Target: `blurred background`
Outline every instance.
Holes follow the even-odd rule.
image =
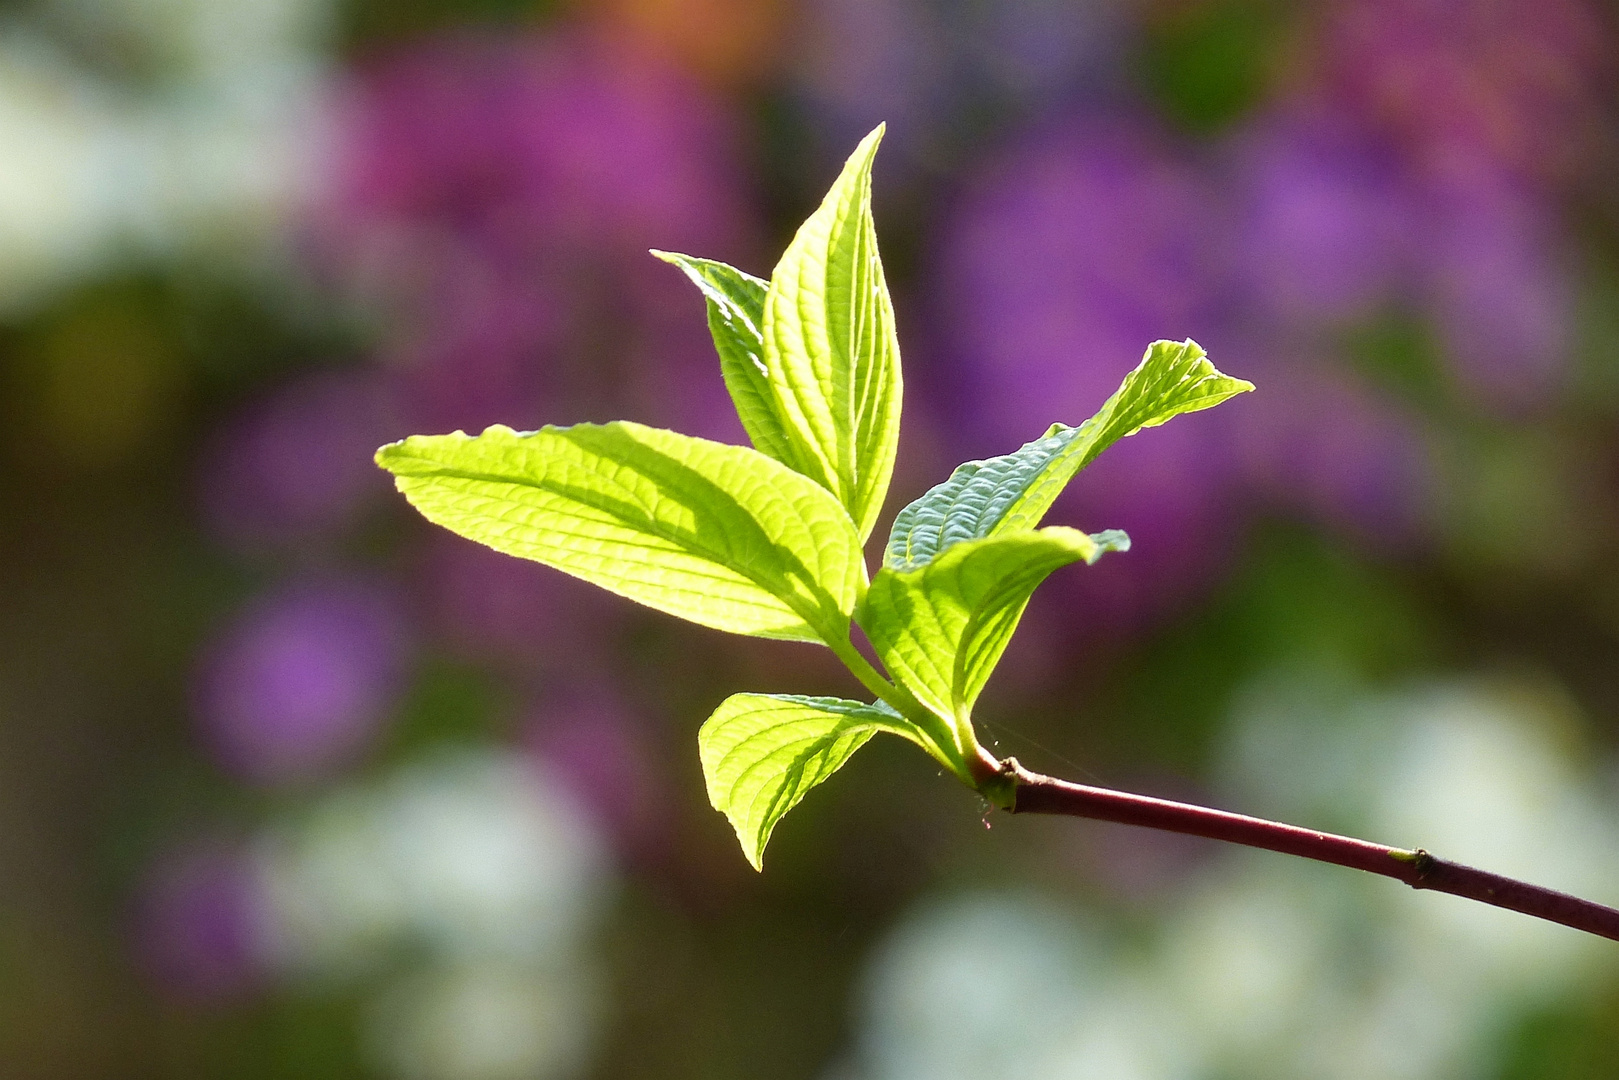
[[[758,876],[702,793],[694,732],[731,691],[858,693],[823,650],[701,631],[434,530],[411,515],[369,457],[402,434],[627,418],[740,442],[695,291],[648,246],[724,259],[763,276],[863,132],[886,119],[875,206],[905,349],[907,419],[889,514],[970,457],[996,454],[1091,414],[1153,339],[1193,337],[1259,392],[1124,442],[1076,481],[1051,520],[1132,533],[1133,552],[1060,572],[1038,595],[979,712],[984,736],[1036,769],[1414,846],[1619,903],[1619,277],[1615,11],[1590,0],[4,0],[0,22],[0,1073],[9,1078],[944,1080],[991,1075],[1158,1080],[1297,1078],[1539,1080],[1619,1077],[1619,953],[1567,930],[1343,871],[1115,826],[997,817],[914,750],[879,739],[784,823]]]

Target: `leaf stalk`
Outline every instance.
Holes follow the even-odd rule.
[[[961,726],[949,724],[926,707],[906,688],[887,679],[864,657],[848,638],[827,640],[828,646],[867,690],[915,724],[933,745],[925,748],[963,782],[984,794],[1003,808],[1009,805],[1008,796],[996,801],[993,793],[1005,786],[1001,772],[1001,763],[986,752],[972,733],[970,723],[965,730],[965,743]]]

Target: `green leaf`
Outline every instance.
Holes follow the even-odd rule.
[[[699,731],[700,756],[711,804],[729,818],[749,862],[760,870],[762,853],[776,823],[812,789],[830,776],[875,733],[885,730],[915,740],[913,730],[907,721],[884,703],[869,705],[843,699],[786,695],[735,694],[724,701]]]
[[[856,149],[819,208],[803,224],[775,269],[767,292],[763,320],[764,358],[788,436],[806,473],[836,495],[856,521],[862,541],[871,533],[888,488],[898,440],[903,385],[893,311],[880,260],[870,206],[872,162],[884,129],[880,125]]]
[[[904,508],[897,517],[885,553],[885,565],[904,570],[924,565],[958,542],[1035,527],[1072,477],[1115,441],[1180,414],[1209,408],[1231,397],[1253,389],[1253,384],[1223,375],[1208,360],[1200,345],[1187,342],[1154,341],[1140,364],[1095,416],[1075,428],[1056,423],[1045,436],[1008,455],[960,465],[949,479]]]
[[[655,250],[651,254],[681,269],[706,297],[708,323],[720,361],[722,375],[744,428],[755,448],[800,472],[806,472],[787,435],[765,363],[762,330],[767,283],[721,262]]]
[[[1077,561],[1094,562],[1103,552],[1128,550],[1128,538],[1116,531],[1091,536],[1069,527],[1050,527],[964,541],[917,569],[882,568],[873,580],[860,614],[861,625],[888,671],[927,707],[961,728],[968,720],[973,705],[1003,653],[1035,588],[1054,570]]]
[[[845,638],[851,614],[865,588],[865,569],[853,524],[836,500],[816,484],[753,449],[718,443],[627,422],[517,432],[494,426],[479,435],[415,436],[379,449],[377,458],[412,504],[430,520],[502,552],[544,563],[653,608],[714,628],[743,634],[808,641]]]

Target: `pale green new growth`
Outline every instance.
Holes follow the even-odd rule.
[[[727,698],[698,732],[700,756],[711,804],[729,818],[748,860],[757,869],[761,868],[762,852],[776,823],[813,788],[833,773],[876,732],[885,730],[914,739],[906,720],[883,703],[868,705],[844,699],[743,693]]]
[[[790,438],[806,472],[838,497],[857,524],[863,542],[873,529],[888,489],[898,441],[902,385],[894,316],[878,252],[870,205],[871,165],[884,129],[880,126],[859,145],[819,208],[802,225],[774,271],[767,294],[763,320],[764,360]]]
[[[699,731],[700,756],[711,801],[730,821],[756,869],[775,823],[879,730],[909,738],[996,805],[1009,806],[1008,773],[977,742],[970,711],[1006,648],[1034,589],[1057,568],[1129,548],[1123,533],[1036,527],[1061,490],[1092,459],[1118,439],[1253,388],[1214,369],[1195,342],[1156,342],[1097,414],[1078,427],[1057,426],[1009,456],[966,463],[898,515],[879,574],[868,586],[862,549],[885,499],[897,447],[901,394],[900,358],[871,215],[871,168],[883,128],[862,140],[818,210],[801,227],[767,283],[716,261],[653,251],[686,273],[703,293],[723,378],[754,448],[731,446],[627,422],[517,432],[499,425],[477,435],[416,436],[380,448],[375,458],[427,519],[503,552],[543,563],[659,610],[718,630],[826,644],[879,701],[873,705],[833,698],[738,693],[724,701]],[[850,621],[857,618],[887,671],[887,678],[853,645]]]
[[[780,413],[780,407],[768,377],[762,333],[767,283],[721,262],[654,250],[651,254],[680,268],[705,296],[709,326],[721,364],[721,373],[745,430],[756,448],[801,473],[808,471],[795,452]]]
[[[1076,428],[1056,423],[1044,436],[1009,455],[961,464],[949,479],[904,508],[896,518],[885,554],[885,565],[902,570],[924,565],[957,542],[1035,527],[1070,480],[1109,445],[1146,427],[1158,426],[1177,415],[1207,409],[1231,397],[1253,389],[1252,383],[1222,375],[1207,359],[1204,350],[1194,342],[1154,341],[1141,362],[1095,415]]]
[[[811,641],[846,636],[849,618],[864,589],[866,571],[849,516],[823,489],[759,452],[626,422],[520,432],[498,425],[479,435],[415,436],[380,449],[376,460],[395,475],[397,486],[427,519],[506,553],[547,564],[644,604],[715,629],[751,635]]]
[[[860,622],[887,670],[932,710],[963,729],[968,739],[971,708],[1000,658],[1035,588],[1054,570],[1081,560],[1091,564],[1106,551],[1128,550],[1128,539],[1116,532],[1092,536],[1063,526],[964,541],[920,568],[901,571],[885,566],[873,579]]]

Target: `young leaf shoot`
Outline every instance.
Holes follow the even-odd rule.
[[[988,754],[974,731],[971,713],[1035,590],[1054,571],[1130,547],[1124,533],[1040,525],[1059,493],[1089,463],[1118,440],[1254,389],[1249,382],[1223,375],[1194,341],[1156,341],[1094,416],[1074,426],[1061,422],[1011,454],[964,464],[897,515],[877,576],[869,580],[863,552],[887,493],[898,443],[902,385],[899,349],[871,211],[872,168],[883,128],[862,140],[816,211],[802,225],[767,281],[713,260],[655,251],[701,290],[724,381],[753,447],[732,446],[627,422],[409,437],[376,452],[402,493],[428,520],[503,552],[545,564],[666,613],[718,630],[827,645],[877,701],[745,693],[725,699],[699,731],[699,752],[711,802],[731,821],[748,861],[757,868],[780,819],[879,731],[914,742],[995,805],[1009,810],[1095,817],[1225,839],[1365,869],[1619,937],[1619,912],[1406,850],[1040,776]],[[852,625],[862,628],[887,673],[876,669],[852,643]]]
[[[800,228],[767,282],[718,261],[654,251],[686,274],[703,296],[723,378],[754,448],[730,446],[627,422],[517,432],[499,425],[477,435],[415,436],[379,449],[376,460],[427,519],[503,552],[543,563],[646,605],[713,629],[829,645],[878,699],[874,704],[748,694],[729,698],[705,725],[699,740],[711,799],[729,817],[755,866],[776,821],[879,729],[902,734],[998,804],[1009,805],[1004,770],[975,737],[970,714],[1036,587],[1055,569],[1129,547],[1123,533],[1036,527],[1060,488],[1112,441],[1252,388],[1217,372],[1194,343],[1157,342],[1096,416],[1074,428],[1055,424],[1046,437],[1006,457],[967,464],[900,514],[884,565],[869,590],[862,550],[888,489],[898,440],[902,378],[892,310],[879,257],[871,208],[871,169],[883,131],[880,126],[858,146],[818,209]],[[876,671],[851,644],[851,620],[858,619],[888,673]]]

